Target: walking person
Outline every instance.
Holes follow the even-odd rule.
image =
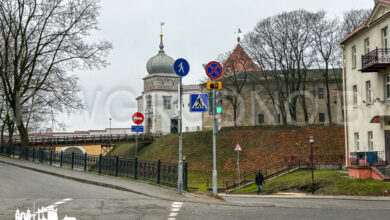
[[[265,184],[265,180],[263,174],[262,175],[261,170],[258,170],[258,172],[255,178],[255,182],[258,187],[258,191],[257,193],[259,196],[260,192],[263,196],[264,194],[264,192],[262,188],[262,185]]]

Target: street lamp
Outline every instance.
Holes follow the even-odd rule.
[[[312,136],[310,136],[309,139],[311,150],[311,165],[312,181],[312,194],[314,194],[314,164],[313,151],[314,137]]]
[[[109,147],[111,147],[111,143],[112,139],[111,141],[112,137],[111,130],[112,130],[111,125],[112,118],[111,117],[109,118],[110,124],[110,132],[109,130],[110,138]]]

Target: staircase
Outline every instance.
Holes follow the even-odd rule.
[[[386,178],[385,177],[384,181],[390,181],[390,164],[389,166],[385,166],[377,167],[375,168],[382,173]]]
[[[306,168],[310,167],[310,163],[305,160],[300,159],[296,159],[287,161],[288,160],[283,160],[270,165],[261,169],[265,180],[269,180],[288,173],[296,171],[297,169]],[[237,176],[239,175],[235,174],[223,180],[224,187],[226,192],[230,192],[236,190],[239,186],[244,187],[249,185],[254,184],[256,175],[257,175],[257,171],[250,171],[248,172],[244,171],[240,177],[240,181]]]

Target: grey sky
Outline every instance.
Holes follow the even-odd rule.
[[[157,54],[158,49],[161,20],[165,22],[164,35],[165,53],[175,59],[182,57],[190,61],[191,69],[190,74],[183,79],[184,84],[195,84],[206,75],[201,65],[215,59],[218,54],[233,49],[236,44],[236,36],[235,32],[239,27],[245,33],[253,29],[256,23],[262,19],[284,11],[288,11],[302,8],[311,11],[324,10],[328,12],[330,16],[341,16],[344,11],[361,8],[371,8],[375,5],[373,0],[265,0],[242,0],[238,1],[196,0],[189,1],[185,0],[102,0],[102,11],[99,18],[101,30],[93,34],[92,38],[110,40],[114,47],[108,59],[111,64],[105,69],[76,73],[79,77],[82,91],[81,96],[86,100],[87,108],[85,112],[72,113],[65,116],[66,130],[70,131],[75,130],[100,129],[109,127],[109,118],[112,117],[112,127],[131,127],[130,117],[136,110],[136,103],[135,98],[141,94],[143,87],[142,78],[147,75],[146,64],[149,58]]]

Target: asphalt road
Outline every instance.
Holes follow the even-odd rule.
[[[45,207],[57,203],[58,217],[62,220],[65,215],[74,217],[79,220],[88,219],[148,219],[163,219],[167,220],[192,219],[210,220],[219,219],[229,220],[244,219],[353,219],[390,219],[390,201],[365,201],[318,199],[281,199],[260,197],[256,198],[228,198],[226,200],[243,204],[243,206],[230,206],[215,204],[205,204],[185,202],[181,203],[153,198],[133,193],[119,191],[93,185],[85,184],[24,169],[0,163],[0,220],[15,219],[16,208],[24,212],[28,209],[35,210],[39,207]],[[246,204],[267,203],[275,204],[275,207],[245,207]]]

